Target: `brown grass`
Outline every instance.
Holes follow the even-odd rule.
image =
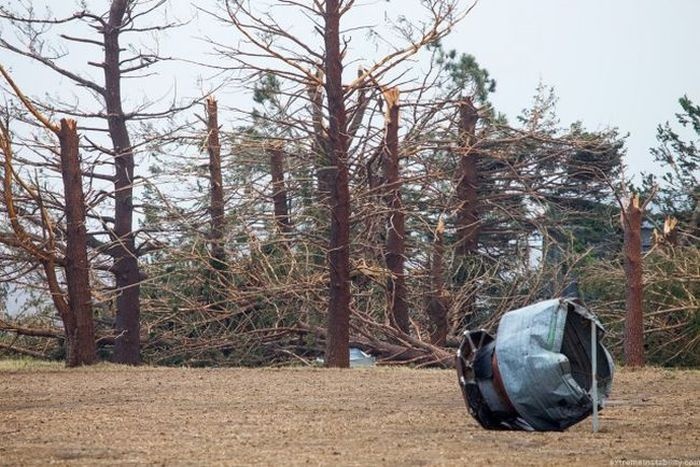
[[[52,463],[71,465],[151,464],[170,465],[360,465],[575,464],[608,464],[615,460],[670,459],[700,460],[699,436],[700,371],[671,371],[656,369],[618,372],[612,401],[602,413],[602,432],[593,435],[588,420],[563,433],[488,432],[482,429],[467,415],[453,371],[376,368],[360,370],[285,369],[226,369],[128,368],[106,365],[85,369],[67,370],[54,365],[36,367],[29,364],[4,363],[0,365],[0,465],[41,465]]]

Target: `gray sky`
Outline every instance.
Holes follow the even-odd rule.
[[[656,125],[670,119],[678,110],[677,99],[684,94],[700,103],[700,65],[697,60],[697,49],[700,44],[700,0],[481,0],[472,12],[445,41],[446,47],[473,54],[498,82],[497,91],[492,100],[498,109],[512,118],[529,105],[539,82],[553,86],[559,98],[558,114],[564,126],[579,119],[591,130],[615,125],[623,133],[630,133],[627,160],[630,174],[655,169],[648,148],[655,144]],[[208,34],[220,41],[232,43],[237,37],[232,29],[220,29],[204,14],[185,31],[170,34],[162,41],[164,51],[197,60],[214,61],[203,56],[210,47],[193,37]],[[180,65],[162,68],[161,76],[139,90],[151,96],[164,95],[176,82],[179,96],[198,95],[207,84],[196,83],[196,75],[203,72]],[[400,15],[417,18],[418,0],[359,0],[359,14],[349,20],[369,24]],[[4,53],[0,60],[23,77],[21,81],[29,93],[43,93],[55,83],[56,91],[66,82],[47,80],[50,74]],[[367,61],[377,57],[374,48],[363,44],[365,33],[356,33],[353,39],[354,55],[361,55],[366,47]],[[48,4],[59,14],[75,11],[72,1],[34,0],[35,5]],[[288,9],[282,10],[285,21],[300,34],[308,34],[309,28]],[[172,8],[177,15],[186,17],[194,10],[188,0],[172,0]],[[236,100],[251,101],[233,91],[220,93],[223,104],[237,105]],[[78,53],[67,59],[84,69],[85,55]],[[199,0],[196,5],[213,9],[215,0]],[[106,0],[91,0],[87,2],[97,10],[106,4]],[[0,3],[15,4],[14,0],[5,0]]]
[[[493,99],[496,106],[512,117],[527,105],[539,80],[554,87],[559,98],[558,113],[563,124],[580,119],[590,128],[617,126],[624,133],[630,132],[627,161],[630,173],[653,169],[654,165],[647,149],[655,144],[656,126],[661,122],[672,119],[679,108],[676,100],[685,93],[696,102],[700,101],[700,64],[697,53],[700,42],[700,0],[481,0],[473,12],[446,43],[450,46],[474,54],[480,63],[490,71],[497,81],[497,91]]]

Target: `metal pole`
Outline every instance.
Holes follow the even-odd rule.
[[[591,371],[592,375],[591,384],[592,412],[592,430],[595,434],[599,430],[598,407],[598,395],[597,372],[597,329],[595,321],[591,319]]]

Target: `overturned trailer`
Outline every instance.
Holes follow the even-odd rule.
[[[459,382],[469,413],[485,428],[499,430],[562,431],[602,408],[611,390],[614,367],[610,354],[600,342],[604,330],[598,319],[576,299],[559,298],[538,303],[506,313],[500,320],[496,338],[483,330],[465,331],[456,359]]]

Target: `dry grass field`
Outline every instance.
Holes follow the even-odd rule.
[[[466,412],[453,371],[388,368],[346,370],[302,369],[227,369],[129,368],[107,365],[69,371],[56,365],[0,362],[0,465],[252,465],[568,465],[652,465],[627,461],[655,460],[680,461],[679,465],[700,465],[700,371],[674,371],[666,370],[618,371],[613,397],[602,414],[602,432],[591,434],[589,419],[563,433],[486,432]]]

